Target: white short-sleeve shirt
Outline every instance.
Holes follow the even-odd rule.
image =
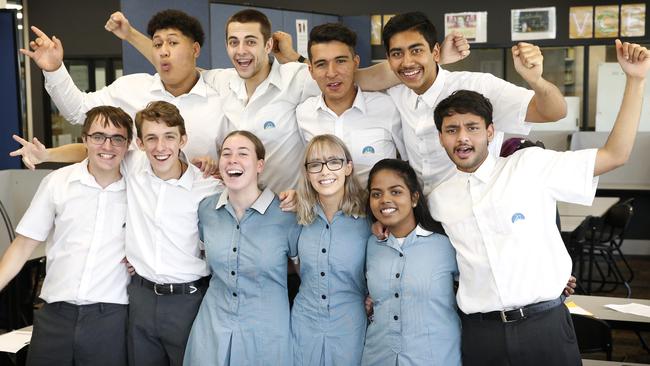
[[[256,89],[249,99],[246,91],[245,80],[238,75],[235,69],[216,69],[202,72],[206,82],[214,88],[223,99],[224,113],[234,129],[250,131],[256,135],[264,145],[266,150],[265,167],[261,177],[261,182],[277,193],[297,186],[304,145],[298,130],[295,112],[297,105],[309,97],[318,95],[320,91],[308,71],[306,64],[294,62],[282,64],[274,60],[268,76]]]
[[[351,108],[344,112],[339,116],[326,105],[322,95],[309,98],[296,109],[297,122],[305,142],[309,142],[314,136],[324,134],[333,134],[340,138],[346,145],[350,151],[354,165],[355,172],[362,185],[366,184],[370,170],[375,163],[384,158],[396,158],[398,150],[402,157],[405,153],[401,129],[400,115],[390,97],[383,93],[375,92],[364,92],[357,88],[357,93]]]
[[[43,72],[45,76],[45,87],[64,118],[74,124],[83,124],[86,112],[93,107],[104,105],[109,105],[121,108],[134,119],[137,112],[143,109],[152,101],[165,101],[177,106],[185,122],[188,142],[182,150],[190,160],[196,157],[208,155],[215,159],[218,158],[217,152],[223,138],[230,128],[223,116],[222,103],[216,91],[209,87],[201,76],[188,93],[175,97],[166,91],[159,75],[139,74],[133,74],[120,77],[111,84],[95,92],[84,93],[77,88],[63,65],[55,72]]]
[[[441,145],[433,117],[433,112],[438,103],[455,91],[463,89],[479,92],[489,99],[493,106],[493,120],[495,128],[495,136],[489,147],[492,153],[498,156],[503,140],[503,132],[509,133],[527,135],[530,129],[530,124],[524,122],[528,106],[534,92],[505,81],[487,73],[465,72],[450,72],[438,66],[438,74],[432,86],[424,94],[419,95],[404,85],[399,85],[387,90],[401,114],[403,135],[407,153],[405,158],[423,180],[425,194],[429,194],[436,186],[453,175],[456,168]]]
[[[556,298],[561,294],[571,273],[572,262],[556,225],[556,201],[590,205],[595,195],[598,178],[593,176],[597,149],[561,152],[528,147],[506,158],[496,158],[490,155],[474,173],[464,173],[457,170],[453,177],[439,185],[429,197],[429,205],[433,217],[442,223],[456,251],[460,277],[457,298],[460,309],[466,313],[486,312],[511,309]]]
[[[29,207],[17,227],[16,232],[26,237],[39,241],[46,241],[46,276],[39,296],[49,303],[63,301],[80,305],[102,302],[124,304],[128,303],[126,288],[130,279],[122,259],[125,255],[126,186],[123,178],[102,189],[88,170],[88,160],[62,168],[51,173],[43,179]]]
[[[162,180],[155,175],[144,152],[131,150],[124,159],[128,204],[126,238],[126,248],[127,258],[139,275],[155,283],[182,283],[194,281],[209,274],[205,260],[201,256],[201,248],[198,229],[198,206],[202,199],[223,189],[220,182],[212,177],[204,178],[199,169],[190,164],[179,179]]]

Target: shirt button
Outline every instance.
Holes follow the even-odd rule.
[[[396,273],[395,277],[398,278],[400,277],[400,274],[398,273]]]
[[[232,250],[233,252],[237,252],[237,248],[235,247],[233,247]]]
[[[330,228],[328,224],[326,224],[326,229],[329,229]]]
[[[239,224],[238,226],[237,224],[236,229],[239,230],[240,228]]]
[[[399,257],[403,257],[403,254],[401,253],[399,253]]]
[[[236,274],[235,271],[231,271],[231,275],[235,276],[234,275]]]
[[[320,272],[320,274],[321,276],[325,276],[325,272]]]
[[[393,319],[397,321],[399,318],[396,314],[393,318],[395,318]]]
[[[237,297],[237,293],[234,292],[231,294],[235,297]]]
[[[399,298],[399,294],[397,293],[394,294],[395,298]]]
[[[323,300],[327,298],[327,296],[325,295],[321,295],[321,297]]]
[[[323,247],[321,251],[323,252],[321,253],[325,253],[328,251],[324,248]]]

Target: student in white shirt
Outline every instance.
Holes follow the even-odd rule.
[[[29,207],[16,229],[18,235],[0,260],[0,289],[5,287],[24,265],[36,247],[46,242],[47,272],[40,295],[45,302],[42,308],[34,311],[34,330],[29,348],[27,365],[93,365],[125,365],[127,361],[127,286],[129,279],[123,260],[125,251],[126,190],[120,167],[132,137],[132,119],[120,108],[101,106],[90,109],[82,127],[83,143],[88,153],[88,158],[79,163],[56,170],[43,179]]]
[[[296,110],[297,123],[305,142],[309,142],[315,135],[332,134],[343,140],[350,151],[355,165],[355,172],[361,184],[365,185],[371,167],[378,161],[385,158],[396,158],[399,150],[400,155],[405,155],[402,137],[399,113],[390,97],[383,93],[362,91],[354,82],[354,76],[360,61],[355,51],[357,37],[355,33],[341,23],[327,23],[315,27],[310,31],[308,48],[309,56],[309,71],[321,91],[320,95],[308,99],[298,106]]]
[[[556,121],[566,115],[566,104],[560,90],[542,77],[543,57],[538,47],[527,43],[519,43],[511,48],[516,71],[531,87],[532,91],[519,87],[486,73],[464,72],[448,72],[439,66],[440,47],[437,41],[436,28],[421,11],[396,15],[384,27],[382,35],[391,69],[403,84],[387,90],[400,112],[402,121],[402,131],[407,152],[405,157],[424,181],[424,193],[429,194],[435,186],[454,174],[454,166],[447,158],[438,140],[436,128],[431,121],[435,105],[454,91],[460,89],[474,90],[485,95],[494,104],[495,140],[491,146],[495,146],[494,153],[498,153],[504,132],[522,134],[529,133],[530,125],[522,121],[535,122]]]
[[[204,178],[199,169],[187,161],[181,151],[187,141],[184,121],[177,108],[168,102],[159,101],[150,103],[145,109],[136,113],[137,143],[141,151],[129,151],[124,161],[124,172],[127,188],[126,256],[137,272],[128,288],[130,302],[129,311],[129,365],[181,365],[190,329],[208,284],[208,269],[201,253],[198,225],[198,207],[202,199],[221,190],[220,182],[212,177]],[[31,161],[68,161],[77,159],[85,153],[75,144],[53,149],[42,150],[26,142],[23,148],[15,153]]]
[[[45,78],[45,87],[65,119],[73,123],[81,123],[85,112],[96,105],[111,105],[120,107],[133,117],[151,101],[162,100],[172,103],[179,108],[186,122],[187,133],[190,141],[184,148],[185,155],[195,164],[208,174],[216,171],[217,146],[227,126],[223,118],[222,104],[217,92],[210,88],[196,68],[196,63],[204,38],[204,33],[198,20],[180,11],[172,10],[164,10],[154,15],[149,22],[147,30],[154,41],[147,39],[146,47],[152,55],[152,62],[158,72],[154,75],[144,74],[133,74],[120,77],[107,87],[92,93],[85,93],[78,89],[63,64],[63,47],[61,41],[55,37],[50,38],[36,27],[31,28],[38,37],[29,44],[33,51],[21,49],[22,53],[30,57],[43,71]]]
[[[271,33],[271,23],[264,13],[254,9],[245,9],[232,15],[226,23],[226,50],[234,67],[230,69],[215,69],[202,72],[206,80],[223,98],[224,112],[234,129],[251,131],[261,139],[267,150],[266,164],[267,166],[260,180],[276,192],[296,187],[298,181],[301,159],[304,148],[304,142],[299,133],[295,115],[296,106],[308,98],[320,93],[303,62],[307,60],[292,49],[290,34],[282,32]],[[106,28],[120,38],[129,42],[153,63],[149,39],[131,27],[122,13],[116,11],[107,21]],[[386,63],[359,71],[355,77],[362,90],[382,90],[394,85],[399,81],[390,72]],[[446,38],[445,63],[455,62],[467,55],[469,46],[463,37],[454,35]],[[269,58],[274,49],[276,58]]]
[[[533,147],[521,150],[506,158],[499,158],[487,150],[494,135],[491,102],[474,91],[458,91],[439,103],[434,114],[441,144],[457,168],[454,176],[437,187],[428,200],[434,217],[442,223],[456,250],[460,277],[457,301],[461,311],[463,365],[579,365],[581,361],[570,316],[560,295],[571,272],[572,263],[556,225],[556,200],[591,205],[597,186],[598,176],[624,164],[628,159],[633,146],[640,117],[646,75],[650,69],[650,53],[645,47],[616,40],[617,58],[627,78],[622,104],[614,126],[605,145],[598,149],[558,152]]]

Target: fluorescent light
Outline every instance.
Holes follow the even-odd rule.
[[[23,6],[18,4],[7,3],[5,6],[5,8],[10,9],[22,10]]]

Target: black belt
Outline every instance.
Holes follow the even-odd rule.
[[[521,308],[505,311],[496,311],[485,313],[462,314],[465,317],[472,320],[497,320],[506,323],[515,322],[526,318],[535,314],[549,310],[561,304],[563,304],[566,297],[563,295],[555,299],[541,302],[525,306]]]
[[[153,290],[156,295],[169,295],[192,294],[196,292],[199,288],[206,287],[209,281],[209,276],[198,279],[200,280],[184,283],[171,283],[159,284],[148,280],[140,276],[136,273],[132,279],[132,283]]]

